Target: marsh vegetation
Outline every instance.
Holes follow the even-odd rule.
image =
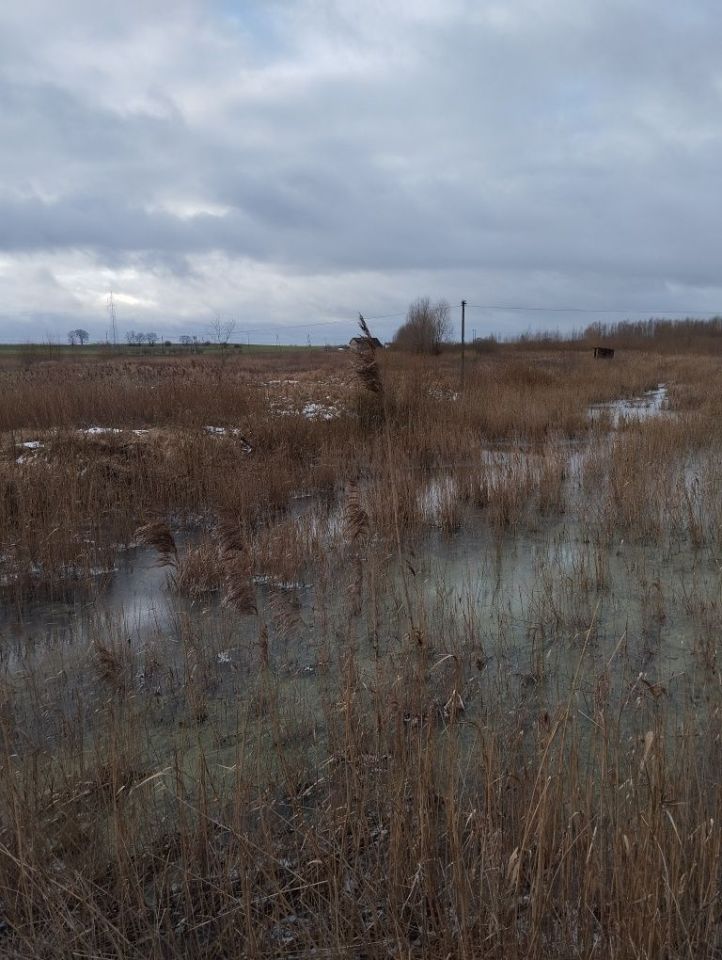
[[[0,690],[0,954],[9,957],[635,957],[718,957],[722,951],[719,879],[722,862],[722,689],[718,649],[722,617],[722,381],[719,360],[690,354],[626,352],[602,364],[585,352],[500,348],[468,358],[463,393],[454,356],[307,351],[270,355],[66,360],[0,369],[0,583],[3,597]]]

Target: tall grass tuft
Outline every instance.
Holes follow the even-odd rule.
[[[135,538],[138,543],[152,547],[157,551],[160,565],[171,566],[176,564],[178,553],[175,540],[167,522],[163,521],[151,521],[135,529]]]
[[[359,325],[363,336],[356,338],[355,349],[355,369],[356,375],[363,387],[372,393],[381,396],[383,392],[383,385],[376,353],[376,346],[374,340],[363,316],[359,315]]]

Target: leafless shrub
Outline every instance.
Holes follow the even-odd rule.
[[[420,297],[410,305],[405,323],[396,332],[393,341],[395,347],[409,352],[425,354],[439,354],[443,343],[451,336],[451,322],[449,304],[443,300],[434,303],[427,297]]]

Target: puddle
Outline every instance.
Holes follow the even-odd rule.
[[[642,421],[655,417],[672,414],[668,407],[668,390],[666,384],[659,384],[656,389],[644,393],[641,397],[624,399],[591,405],[588,410],[589,419],[596,420],[608,417],[613,427],[616,428],[625,421]]]
[[[499,543],[482,524],[451,537],[433,531],[402,552],[369,548],[361,559],[349,560],[343,547],[332,548],[296,580],[260,574],[253,578],[258,614],[239,614],[223,606],[218,593],[194,603],[169,590],[168,569],[158,567],[154,551],[135,547],[121,560],[98,596],[78,596],[73,603],[39,604],[14,617],[4,609],[0,629],[3,640],[0,672],[15,689],[16,712],[27,740],[52,745],[81,707],[89,734],[110,694],[103,672],[102,649],[109,648],[122,664],[135,709],[145,711],[148,748],[163,753],[186,728],[194,684],[203,684],[205,709],[214,719],[216,734],[232,736],[237,720],[229,705],[246,703],[257,680],[261,624],[267,636],[269,667],[289,705],[302,703],[304,715],[320,717],[323,692],[340,683],[350,643],[363,681],[372,689],[379,669],[390,677],[402,672],[410,656],[406,610],[409,602],[431,645],[430,662],[458,661],[467,720],[484,715],[492,702],[514,712],[516,723],[526,710],[554,709],[576,681],[581,700],[594,698],[599,675],[614,666],[612,685],[620,697],[635,683],[665,686],[670,718],[699,673],[696,651],[704,632],[688,599],[694,595],[702,612],[719,597],[720,575],[714,560],[616,541],[602,553],[589,544],[576,524],[557,521]],[[448,489],[439,483],[427,495],[442,504]],[[355,614],[348,603],[356,590],[360,603]],[[581,649],[585,650],[584,668],[577,674]]]
[[[458,495],[458,486],[453,477],[444,476],[431,479],[420,492],[417,499],[419,508],[426,521],[433,524],[441,524],[445,513],[454,509]]]

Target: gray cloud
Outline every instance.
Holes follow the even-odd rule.
[[[719,311],[721,290],[716,257],[722,234],[715,203],[722,164],[722,76],[716,47],[722,13],[711,0],[686,7],[643,0],[478,2],[420,0],[393,5],[347,0],[187,1],[97,5],[81,0],[61,4],[31,0],[0,13],[0,336],[31,337],[34,324],[61,333],[76,317],[100,336],[106,327],[104,301],[111,286],[119,296],[119,315],[129,326],[142,321],[172,332],[206,323],[209,310],[233,314],[244,327],[293,335],[287,325],[398,311],[419,293],[473,301]],[[515,329],[539,322],[579,325],[571,314],[509,314],[478,312],[477,327]]]

